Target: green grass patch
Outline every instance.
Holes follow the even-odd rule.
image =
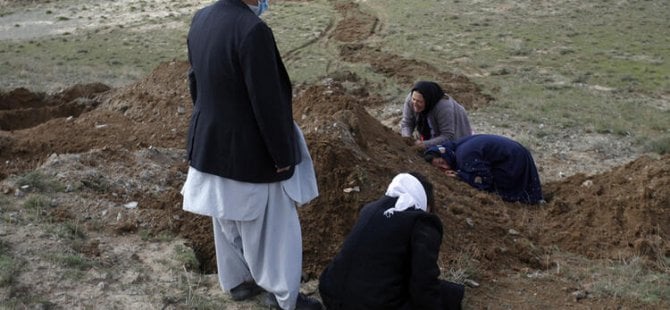
[[[588,283],[587,291],[595,297],[612,297],[638,301],[651,306],[661,301],[670,303],[670,274],[665,270],[660,270],[639,257],[633,257],[617,261],[607,260],[590,260],[583,257],[567,253],[558,253],[554,257],[558,263],[560,273],[556,274],[582,285]]]
[[[0,74],[5,77],[0,80],[0,85],[28,86],[33,90],[43,90],[50,91],[59,87],[65,87],[80,83],[99,81],[114,87],[122,86],[145,76],[161,63],[176,59],[185,60],[187,56],[185,49],[187,26],[180,30],[159,28],[149,32],[136,32],[117,27],[86,34],[70,34],[66,36],[57,36],[35,40],[31,43],[20,41],[0,41],[0,50],[11,53],[12,62],[4,62],[0,69]],[[186,19],[183,24],[187,25]]]
[[[32,194],[27,197],[23,203],[23,207],[27,212],[27,216],[31,219],[37,221],[42,221],[46,220],[46,211],[50,204],[49,198],[45,196],[37,194]]]
[[[143,229],[139,231],[139,235],[143,241],[156,242],[168,242],[174,240],[176,236],[172,233],[168,231],[162,231],[157,234],[151,231],[152,230]]]
[[[4,195],[0,195],[0,207],[6,207],[10,205],[11,204],[11,200],[7,197]]]
[[[670,64],[666,57],[670,40],[665,31],[670,24],[665,13],[667,7],[659,9],[659,3],[654,1],[630,2],[616,6],[607,4],[605,0],[567,5],[563,2],[554,2],[547,7],[539,7],[532,0],[516,1],[505,6],[493,2],[485,3],[466,1],[413,3],[411,11],[407,9],[407,2],[400,0],[391,0],[372,4],[388,21],[385,45],[389,48],[443,66],[451,60],[459,59],[458,68],[474,72],[482,64],[510,65],[514,67],[529,66],[538,71],[554,72],[565,77],[567,81],[589,76],[586,82],[621,89],[634,89],[650,92],[670,89],[668,75]]]
[[[14,281],[15,277],[19,271],[21,266],[19,262],[13,258],[10,252],[10,245],[6,242],[0,239],[0,287],[10,286]]]
[[[446,279],[452,282],[459,283],[463,284],[465,280],[470,279],[476,279],[480,273],[479,269],[479,265],[470,253],[466,252],[461,252],[454,258],[447,263],[447,266],[441,266],[443,271],[441,277]]]
[[[663,136],[655,139],[645,141],[645,151],[657,153],[662,155],[666,154],[670,154],[670,133]]]
[[[47,176],[40,172],[36,171],[32,171],[28,173],[19,177],[16,182],[17,186],[22,188],[27,186],[26,190],[33,191],[43,192],[47,193],[60,192],[64,191],[65,187],[64,185],[54,178]]]
[[[56,253],[48,257],[54,262],[64,267],[69,268],[76,270],[83,271],[88,269],[92,267],[93,263],[89,260],[81,255],[75,254],[70,254]]]
[[[59,238],[69,240],[83,240],[87,237],[83,226],[77,221],[67,221],[58,226],[56,234]]]
[[[644,266],[638,257],[625,261],[617,262],[601,265],[597,265],[592,268],[593,277],[595,281],[592,289],[595,294],[616,297],[624,297],[639,300],[645,303],[656,303],[662,300],[669,301],[670,297],[670,274],[653,271]]]
[[[175,254],[175,258],[179,263],[179,264],[183,266],[189,270],[194,270],[199,268],[199,262],[193,250],[190,248],[180,244],[179,244],[174,247]]]

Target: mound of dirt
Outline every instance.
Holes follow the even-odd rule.
[[[640,255],[653,259],[669,255],[668,232],[670,193],[669,156],[656,159],[645,157],[604,174],[594,176],[576,175],[559,182],[544,184],[549,203],[539,206],[506,203],[494,195],[477,191],[462,182],[445,177],[408,148],[399,135],[366,112],[365,107],[374,104],[374,97],[353,93],[335,79],[325,79],[322,83],[307,87],[294,98],[294,117],[304,131],[315,164],[320,192],[316,200],[299,209],[304,237],[304,270],[312,277],[317,276],[339,247],[364,204],[380,197],[393,176],[402,171],[417,171],[426,175],[435,183],[437,212],[444,224],[445,231],[441,255],[442,264],[447,266],[457,253],[467,252],[488,272],[494,274],[500,265],[542,267],[554,247],[592,257],[605,258]],[[127,87],[106,91],[90,98],[96,103],[74,118],[54,118],[30,128],[0,132],[2,175],[23,173],[57,154],[101,151],[96,160],[79,159],[88,166],[107,167],[103,175],[126,174],[130,181],[160,179],[159,191],[148,190],[141,184],[117,178],[106,192],[97,192],[113,202],[137,201],[142,207],[134,217],[113,225],[116,232],[136,232],[139,226],[155,233],[168,232],[187,238],[197,254],[204,272],[216,272],[210,220],[182,211],[179,190],[184,180],[187,165],[181,152],[173,151],[164,154],[156,148],[183,149],[191,108],[185,78],[187,64],[183,62],[164,63],[143,80]],[[141,168],[129,152],[140,151],[163,167],[161,176],[143,175],[156,169]],[[63,98],[89,98],[91,92],[81,91]],[[96,177],[83,176],[84,185],[95,188]],[[23,90],[15,90],[16,98],[34,98]]]
[[[25,89],[17,89],[0,96],[0,129],[13,128],[12,132],[0,131],[0,160],[5,163],[0,169],[0,177],[16,174],[35,168],[51,154],[77,153],[103,147],[135,149],[151,146],[172,147],[183,147],[191,108],[190,98],[183,97],[188,93],[184,80],[188,65],[184,62],[169,62],[161,65],[143,80],[129,86],[110,90],[109,87],[99,84],[76,85],[52,96],[32,93]]]
[[[606,173],[593,176],[579,174],[570,177],[563,182],[550,184],[547,188],[554,198],[543,215],[545,230],[537,236],[540,243],[557,245],[563,250],[582,254],[588,257],[614,259],[639,255],[653,259],[670,256],[670,197],[670,156],[666,155],[658,159],[644,157]]]

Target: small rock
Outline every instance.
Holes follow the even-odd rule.
[[[132,209],[137,208],[138,204],[138,202],[134,201],[132,202],[130,202],[123,205],[124,207],[128,209]]]
[[[106,282],[99,282],[97,285],[97,289],[100,291],[105,291],[108,286]]]
[[[452,213],[456,215],[463,214],[464,212],[464,208],[458,204],[453,204],[450,209]]]
[[[469,279],[465,279],[464,281],[464,285],[474,288],[476,288],[480,286],[481,285],[477,282],[473,280]]]
[[[358,186],[354,186],[356,187],[345,188],[343,191],[346,193],[356,192],[360,192],[360,187]]]
[[[508,234],[515,236],[520,234],[519,232],[514,229],[509,229],[508,232]]]
[[[593,181],[591,180],[587,180],[585,181],[580,185],[583,187],[591,187],[593,185]]]
[[[578,300],[584,299],[588,297],[588,292],[587,292],[583,290],[579,290],[572,293],[573,298],[574,296],[575,301],[580,301]]]
[[[466,220],[465,220],[467,225],[469,226],[467,227],[474,228],[474,223],[472,219],[470,218],[466,218]]]

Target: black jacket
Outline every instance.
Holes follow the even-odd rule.
[[[415,209],[396,212],[389,218],[382,213],[395,205],[397,198],[384,197],[367,205],[362,209],[358,220],[344,242],[340,251],[320,276],[319,291],[329,309],[441,309],[439,270],[437,262],[442,236],[442,224],[437,216]]]
[[[292,85],[278,51],[271,29],[240,0],[221,0],[198,11],[194,16],[188,36],[188,50],[191,67],[189,71],[190,90],[194,105],[187,142],[188,158],[191,166],[201,171],[244,182],[262,183],[275,182],[289,178],[293,173],[293,168],[286,172],[277,174],[277,168],[293,166],[299,162],[296,139],[293,128],[292,107]]]

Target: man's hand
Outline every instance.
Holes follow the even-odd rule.
[[[413,146],[415,143],[415,139],[411,137],[403,137],[403,140],[407,146]]]
[[[279,173],[281,173],[287,171],[291,168],[291,166],[287,166],[282,168],[277,168],[276,172]]]

